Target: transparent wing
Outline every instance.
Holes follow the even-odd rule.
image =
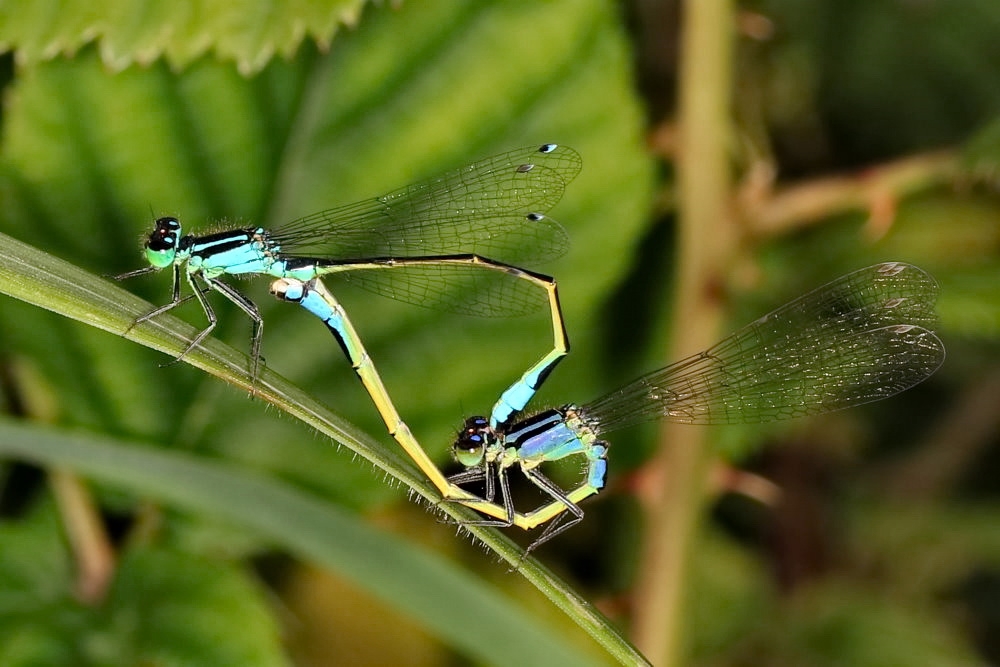
[[[521,316],[535,312],[546,305],[548,296],[541,283],[550,279],[506,265],[453,261],[407,261],[386,263],[382,268],[358,269],[332,274],[331,278],[397,300],[435,309],[440,309],[461,314],[491,317]]]
[[[837,410],[887,398],[917,384],[933,374],[945,359],[944,346],[932,331],[938,286],[932,277],[916,266],[900,263],[886,263],[855,271],[783,306],[734,333],[706,351],[649,374],[620,389],[581,408],[587,420],[602,433],[640,422],[659,419],[696,424],[752,423],[779,420]]]
[[[561,199],[567,184],[580,172],[582,161],[578,153],[565,145],[547,144],[510,151],[478,162],[438,177],[405,187],[382,196],[316,213],[283,226],[272,234],[286,256],[296,255],[340,259],[379,257],[407,257],[446,254],[473,253],[512,263],[539,261],[560,256],[569,245],[564,228],[543,215]]]

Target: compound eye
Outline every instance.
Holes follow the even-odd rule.
[[[486,447],[485,442],[480,436],[467,436],[460,434],[459,438],[453,446],[453,453],[457,462],[468,468],[475,467],[481,464],[485,456]]]
[[[180,236],[180,223],[176,218],[164,217],[156,220],[155,226],[145,244],[145,253],[148,263],[157,268],[164,268],[171,265],[176,257]]]
[[[146,243],[146,249],[153,250],[159,252],[172,249],[176,249],[180,235],[180,223],[176,218],[168,217],[163,217],[156,220],[154,228],[149,237]]]
[[[487,449],[496,439],[495,434],[484,417],[473,417],[466,420],[464,427],[458,434],[452,448],[453,455],[460,464],[466,467],[475,467],[481,464],[485,457]]]

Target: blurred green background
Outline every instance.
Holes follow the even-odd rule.
[[[585,167],[553,212],[574,243],[560,260],[532,268],[558,277],[573,352],[541,391],[537,406],[588,400],[668,361],[677,262],[675,169],[697,170],[698,155],[679,155],[675,138],[683,4],[666,2],[487,2],[145,3],[103,3],[1,4],[0,250],[11,258],[15,239],[100,277],[141,267],[140,239],[159,215],[175,215],[194,233],[247,223],[270,225],[392,189],[509,148],[551,141],[576,147]],[[995,480],[1000,466],[1000,5],[979,0],[842,2],[771,0],[732,6],[733,106],[720,135],[731,147],[732,199],[738,239],[720,289],[731,328],[850,270],[888,259],[915,263],[937,277],[947,362],[929,382],[881,404],[789,424],[709,429],[717,460],[706,514],[684,575],[683,651],[669,661],[695,665],[955,665],[1000,662],[1000,511]],[[0,298],[0,384],[6,413],[0,427],[0,617],[0,664],[11,665],[601,664],[613,659],[580,629],[582,611],[561,612],[518,574],[417,503],[382,471],[239,389],[153,350],[15,298]],[[435,460],[447,466],[450,440],[465,414],[479,413],[551,343],[545,317],[472,319],[338,290],[402,415]],[[644,465],[657,447],[655,428],[642,428],[613,436],[610,488],[585,504],[586,521],[541,548],[536,556],[627,635],[634,622],[636,574],[642,567]],[[266,365],[355,425],[390,455],[394,444],[327,331],[301,311],[274,302],[261,279],[237,284],[263,308]],[[242,313],[217,299],[217,338],[244,352],[251,327]],[[168,301],[170,277],[161,272],[120,285],[156,305]],[[17,294],[31,270],[7,260],[0,291]],[[199,328],[204,316],[190,303],[174,313]]]

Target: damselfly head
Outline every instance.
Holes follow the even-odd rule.
[[[458,434],[452,448],[452,452],[456,461],[469,469],[481,465],[486,455],[488,448],[497,441],[497,435],[485,417],[477,416],[466,419],[465,424]]]
[[[174,261],[180,239],[181,229],[179,221],[172,217],[161,217],[156,220],[154,228],[145,244],[145,253],[148,263],[157,268],[164,268],[171,265]]]

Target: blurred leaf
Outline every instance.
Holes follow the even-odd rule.
[[[74,658],[74,649],[67,641],[54,641],[88,622],[87,610],[71,597],[72,574],[71,562],[60,534],[57,518],[51,505],[37,506],[24,520],[0,522],[0,611],[0,663],[7,665],[71,664]]]
[[[985,182],[995,187],[1000,183],[1000,118],[994,118],[969,139],[963,148],[962,160],[964,169],[969,179],[978,182]]]
[[[566,633],[548,632],[530,611],[509,600],[506,595],[439,557],[375,529],[333,505],[286,485],[227,465],[176,452],[169,452],[114,441],[7,423],[0,423],[0,453],[40,465],[64,467],[190,511],[228,520],[262,536],[300,558],[336,570],[385,602],[403,611],[455,647],[479,659],[504,664],[589,664],[591,660],[566,641]],[[597,614],[559,582],[531,562],[523,562],[522,571],[565,609],[575,609],[573,619],[591,624],[601,640],[619,644],[619,654],[636,656]],[[124,603],[148,595],[151,604],[160,598],[151,590],[135,590],[150,584],[126,582],[114,595]],[[485,636],[469,631],[468,618],[492,630]],[[481,529],[471,529],[482,540],[498,549],[498,540]],[[137,620],[126,618],[120,632],[132,627],[141,634]],[[506,557],[518,558],[507,541]],[[210,592],[210,608],[219,593]],[[503,640],[509,637],[519,637],[517,643]]]
[[[13,2],[0,3],[0,50],[14,50],[22,66],[74,54],[86,44],[97,43],[105,66],[119,71],[135,63],[147,65],[162,57],[174,67],[182,68],[209,51],[222,60],[233,60],[244,74],[259,71],[276,53],[290,58],[307,37],[327,45],[341,24],[356,25],[365,0],[334,0],[319,2],[299,0],[274,4],[249,0],[222,3],[202,0],[137,4],[126,0],[109,0],[98,7],[86,2],[60,2],[57,10],[45,2]]]
[[[882,564],[867,562],[860,581],[847,573],[822,578],[783,596],[769,586],[761,563],[752,560],[732,542],[713,534],[700,542],[695,565],[696,578],[691,596],[694,616],[689,644],[693,662],[704,667],[730,665],[769,665],[774,667],[804,665],[981,665],[949,615],[933,605],[943,590],[936,587],[943,582],[927,568],[941,562],[951,572],[942,552],[959,553],[966,545],[950,545],[938,530],[930,529],[941,549],[926,550],[928,543],[918,518],[926,507],[911,506],[912,511],[897,507],[865,527],[858,542],[867,552],[888,556]],[[889,518],[904,512],[913,520],[904,519],[902,531]],[[886,574],[890,581],[870,582],[872,570]],[[882,551],[886,540],[904,548]],[[980,543],[995,543],[995,535]],[[921,597],[911,595],[919,590]]]
[[[219,664],[268,665],[289,664],[282,654],[278,629],[263,592],[232,565],[216,563],[176,551],[146,548],[127,551],[120,564],[106,607],[107,627],[102,640],[114,639],[120,646],[111,661],[121,664],[151,661],[169,664]]]
[[[810,129],[824,131],[821,142],[814,136],[807,139],[833,154],[839,167],[873,162],[910,151],[962,142],[973,129],[1000,116],[1000,90],[996,85],[996,63],[1000,57],[1000,42],[996,39],[1000,18],[1000,3],[977,0],[898,2],[891,0],[844,2],[825,0],[763,0],[756,5],[774,21],[776,34],[771,47],[777,55],[768,61],[791,76],[775,77],[780,84],[767,99],[785,100],[797,108],[818,111],[820,118],[810,118]],[[789,111],[775,110],[772,115],[784,117]],[[812,106],[802,99],[816,98]]]
[[[740,643],[774,604],[774,594],[768,584],[766,574],[761,571],[762,565],[730,540],[713,531],[707,531],[707,535],[699,541],[697,557],[694,561],[691,600],[691,618],[688,624],[692,631],[687,643],[693,664],[712,664],[712,658]]]
[[[892,665],[949,665],[955,667],[981,665],[982,661],[969,647],[967,642],[951,625],[948,619],[928,608],[905,607],[892,600],[880,599],[864,588],[850,583],[831,580],[796,597],[779,622],[770,624],[770,630],[777,646],[784,646],[784,659],[773,660],[762,656],[762,663],[823,666],[850,665],[856,667]]]
[[[72,581],[71,562],[60,534],[56,514],[50,505],[38,506],[24,520],[0,522],[0,591],[0,663],[13,666],[80,664],[82,647],[69,639],[79,635],[80,629],[95,626],[94,614],[71,597]]]
[[[1000,526],[996,520],[997,503],[947,503],[896,501],[855,506],[852,518],[857,529],[852,547],[869,566],[883,573],[880,583],[895,596],[916,604],[926,603],[942,593],[957,587],[970,572],[986,569],[1000,570]]]
[[[179,552],[145,549],[128,551],[119,566],[108,600],[94,606],[83,605],[73,597],[72,564],[64,546],[53,507],[45,503],[24,520],[0,523],[0,543],[4,544],[0,566],[0,659],[4,665],[89,665],[158,663],[170,665],[195,664],[286,665],[276,626],[260,589],[234,567]]]
[[[922,549],[928,544],[920,539],[903,554],[890,555],[883,571],[893,578],[918,577],[911,582],[914,590],[923,590],[923,597],[915,599],[890,586],[872,588],[870,568],[859,581],[849,574],[833,575],[802,586],[782,597],[768,587],[760,567],[715,535],[704,542],[696,560],[697,580],[692,594],[697,622],[692,622],[691,652],[698,665],[767,665],[775,667],[805,665],[823,666],[940,665],[982,665],[949,615],[934,605],[938,594],[920,578],[922,568],[910,569],[905,561],[914,557],[912,547]],[[871,528],[881,532],[876,542],[894,533],[897,527],[880,524]],[[932,553],[916,560],[929,565],[936,557]],[[876,544],[872,552],[881,551]],[[906,529],[904,535],[914,536]]]

